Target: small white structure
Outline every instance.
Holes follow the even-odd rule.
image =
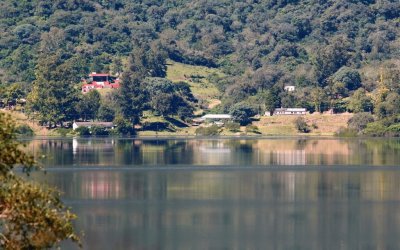
[[[228,114],[208,114],[201,117],[205,122],[225,121],[228,121],[232,119],[232,116]]]
[[[114,128],[114,124],[111,122],[74,122],[72,126],[73,128],[73,130],[75,130],[80,127],[89,127],[87,128],[96,127],[100,127],[112,129]]]
[[[307,111],[306,108],[278,108],[274,110],[273,114],[276,115],[306,115]],[[267,111],[265,114],[266,116],[270,116],[270,112]]]
[[[290,92],[295,91],[295,86],[291,85],[286,85],[288,86],[284,86],[284,90]]]

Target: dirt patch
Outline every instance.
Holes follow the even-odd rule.
[[[221,104],[221,100],[215,99],[211,99],[209,103],[208,108],[211,109]]]

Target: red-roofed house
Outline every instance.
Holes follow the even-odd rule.
[[[119,78],[109,75],[111,74],[107,74],[93,72],[93,73],[89,74],[89,80],[83,80],[82,91],[82,93],[86,93],[94,89],[112,88],[116,89],[120,87],[120,82]]]

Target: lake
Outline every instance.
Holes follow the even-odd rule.
[[[63,200],[79,217],[75,223],[78,231],[84,231],[84,249],[400,249],[400,139],[279,138],[247,139],[107,139],[38,139],[27,142],[29,151],[37,155],[47,155],[43,162],[48,174],[35,174],[34,178],[57,188],[63,192]],[[62,245],[66,249],[77,249],[71,244]]]

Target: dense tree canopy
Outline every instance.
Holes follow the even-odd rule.
[[[110,68],[117,58],[128,55],[136,47],[158,40],[158,49],[165,52],[171,59],[188,63],[223,67],[226,72],[240,74],[247,67],[255,69],[272,64],[280,65],[287,75],[303,64],[312,64],[315,68],[315,76],[321,85],[326,84],[325,80],[343,66],[357,67],[360,62],[368,60],[394,58],[398,55],[398,23],[400,4],[397,0],[367,1],[317,1],[313,0],[299,1],[278,1],[268,0],[239,2],[230,0],[214,1],[143,1],[135,1],[121,0],[108,2],[95,0],[75,1],[60,0],[54,1],[5,0],[0,3],[1,12],[0,65],[4,72],[1,78],[9,82],[31,82],[35,78],[33,70],[41,53],[51,53],[61,48],[83,55],[88,59],[90,70],[99,71]],[[146,58],[149,63],[158,61],[158,57]],[[163,68],[154,68],[156,72]]]
[[[397,112],[391,98],[387,99],[386,91],[399,92],[399,35],[400,2],[396,0],[346,0],[326,1],[306,0],[212,1],[170,0],[158,1],[142,0],[138,1],[122,0],[111,1],[89,0],[39,0],[5,0],[0,2],[0,32],[0,95],[10,84],[20,83],[25,93],[30,93],[31,109],[42,122],[61,123],[77,115],[76,105],[80,98],[74,93],[81,78],[91,71],[122,73],[122,89],[118,98],[124,118],[137,122],[147,96],[143,84],[145,77],[166,77],[166,58],[188,64],[216,67],[224,73],[224,77],[216,77],[212,81],[221,92],[222,108],[229,112],[235,103],[249,102],[262,93],[267,94],[258,101],[267,111],[278,105],[291,105],[317,111],[323,111],[330,108],[335,110],[366,111],[366,108],[347,107],[347,103],[354,104],[352,96],[361,87],[366,90],[365,96],[372,99],[372,109],[383,117]],[[282,94],[284,85],[296,85],[296,93]],[[159,107],[166,105],[171,96],[165,93],[157,102]],[[368,65],[377,65],[382,68],[378,74],[377,68],[368,70]],[[271,91],[280,96],[271,98]],[[351,97],[349,103],[342,98]],[[180,112],[188,113],[184,107]]]

